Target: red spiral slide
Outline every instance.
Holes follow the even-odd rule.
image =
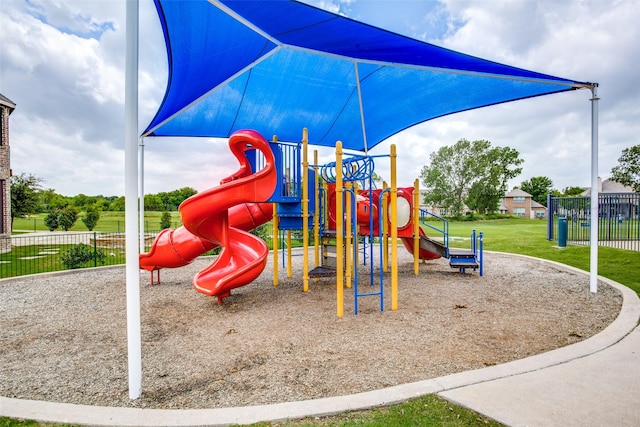
[[[257,132],[250,130],[242,130],[233,134],[229,140],[230,149],[241,165],[238,171],[221,181],[221,185],[197,194],[184,201],[179,208],[184,226],[174,230],[167,230],[158,235],[149,253],[140,255],[140,267],[150,271],[162,268],[173,268],[187,265],[198,256],[220,245],[222,250],[213,262],[194,277],[193,284],[197,291],[218,298],[219,304],[230,294],[231,289],[248,284],[260,275],[266,265],[268,250],[265,241],[247,231],[269,221],[272,216],[272,205],[264,202],[270,198],[275,190],[277,179],[274,156],[267,141]],[[266,163],[262,169],[254,173],[245,153],[251,150],[261,150]]]

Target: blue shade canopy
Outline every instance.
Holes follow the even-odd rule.
[[[155,0],[166,43],[169,65],[168,85],[163,101],[143,136],[179,136],[228,137],[239,129],[254,129],[266,136],[276,135],[283,141],[299,141],[302,128],[308,128],[310,144],[332,146],[341,139],[344,148],[365,152],[392,135],[416,124],[445,115],[499,103],[592,86],[588,84],[517,68],[467,55],[393,33],[295,1],[225,0]]]

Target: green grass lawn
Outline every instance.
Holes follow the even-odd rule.
[[[484,249],[488,251],[495,251],[521,254],[551,260],[572,266],[586,271],[590,269],[590,246],[568,245],[564,248],[557,248],[557,242],[546,240],[546,221],[522,219],[498,220],[467,222],[452,222],[449,229],[450,235],[460,237],[470,237],[472,230],[482,231],[484,236]],[[599,275],[612,279],[629,287],[640,294],[640,252],[617,249],[600,246],[598,250],[598,271]],[[452,240],[450,245],[460,247],[469,247],[469,241]]]
[[[481,415],[449,403],[434,394],[413,399],[402,404],[365,411],[357,411],[319,419],[294,420],[283,423],[260,423],[255,425],[263,427],[279,425],[284,426],[438,426],[499,426],[500,424]],[[505,219],[469,222],[450,222],[450,235],[468,239],[473,229],[484,232],[484,250],[522,254],[556,261],[588,271],[589,267],[590,248],[586,246],[576,246],[570,245],[562,249],[556,247],[556,242],[546,240],[546,221],[521,219]],[[599,247],[599,274],[619,282],[640,293],[640,252]],[[0,417],[0,427],[51,425]],[[451,244],[458,247],[469,247],[469,240],[452,239]],[[123,221],[123,217],[115,221]]]
[[[10,252],[0,254],[0,278],[5,278],[33,274],[66,270],[69,268],[62,263],[62,256],[66,251],[71,249],[76,244],[64,244],[53,243],[48,245],[36,244],[14,246]],[[91,260],[81,267],[93,267],[123,264],[126,262],[124,249],[112,248],[97,249],[101,251],[106,255],[103,260],[99,262],[95,257]]]

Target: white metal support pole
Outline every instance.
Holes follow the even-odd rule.
[[[139,192],[139,241],[140,253],[144,253],[146,248],[145,247],[145,225],[144,216],[145,212],[144,201],[145,197],[144,182],[144,139],[140,137],[139,150],[139,163],[138,176],[139,180],[138,184]]]
[[[361,127],[362,127],[363,141],[364,150],[365,154],[368,154],[368,146],[364,116],[364,113],[361,89],[358,64],[356,60],[354,63],[355,76],[356,80],[356,84],[358,92],[358,99],[360,111]]]
[[[591,186],[590,233],[590,292],[597,293],[598,267],[598,237],[599,217],[598,194],[599,196],[598,179],[598,100],[597,91],[598,85],[594,84],[591,88],[592,94],[592,117],[591,170]]]
[[[126,0],[126,47],[125,70],[125,221],[126,243],[126,288],[128,355],[129,393],[130,399],[136,399],[141,396],[142,385],[140,303],[138,234],[138,187],[137,183],[138,173],[138,74],[138,13],[138,0]]]

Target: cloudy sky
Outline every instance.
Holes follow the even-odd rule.
[[[32,174],[44,180],[44,187],[65,195],[124,195],[124,114],[125,0],[1,0],[0,11],[0,92],[18,105],[10,121],[12,167],[14,174]],[[640,60],[640,3],[636,0],[481,0],[412,0],[306,0],[306,2],[398,33],[480,57],[573,80],[599,82],[600,142],[599,175],[606,179],[624,148],[640,143],[640,86],[636,82]],[[555,188],[590,185],[591,92],[582,90],[505,104],[433,120],[402,132],[376,148],[374,154],[387,153],[390,142],[398,144],[399,185],[412,185],[432,153],[463,138],[470,140],[487,139],[494,145],[516,148],[525,161],[522,175],[511,182],[512,186],[537,175],[551,177]],[[146,141],[145,162],[145,192],[154,193],[189,186],[201,191],[218,184],[219,180],[233,172],[235,159],[223,149],[220,141],[204,139],[191,141],[157,138]],[[164,95],[167,69],[164,42],[152,0],[140,0],[140,35],[139,124],[142,131],[149,122]],[[386,178],[388,164],[376,164],[376,172]]]

